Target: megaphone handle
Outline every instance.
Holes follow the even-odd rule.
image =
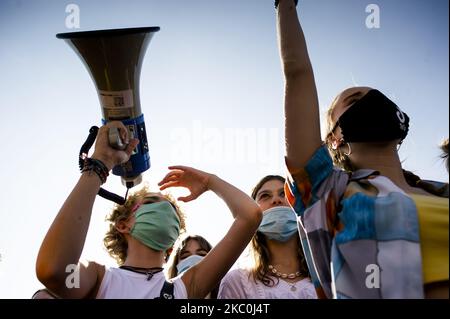
[[[108,191],[103,188],[100,188],[98,192],[98,195],[106,199],[114,202],[118,204],[119,205],[123,205],[125,204],[128,192],[128,188],[127,187],[127,192],[124,198],[118,195]]]
[[[80,150],[79,157],[79,165],[81,171],[83,168],[84,162],[84,158],[88,153],[90,149],[95,141],[99,128],[96,126],[92,126],[89,131],[89,135],[88,137],[82,146]],[[102,188],[99,188],[98,195],[106,199],[114,202],[120,205],[124,205],[126,201],[128,193],[129,187],[131,185],[127,185],[127,190],[124,198],[118,195],[108,191]],[[120,134],[119,137],[120,140]]]
[[[94,143],[99,129],[97,126],[92,126],[89,131],[89,134],[86,140],[82,146],[79,153],[79,159],[78,157],[79,162],[79,166],[80,170],[82,170],[84,165],[84,158],[88,153],[90,149]]]

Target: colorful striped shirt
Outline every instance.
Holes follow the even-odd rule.
[[[319,298],[424,298],[423,280],[418,217],[417,210],[413,199],[389,179],[372,170],[359,170],[350,174],[334,167],[327,148],[324,144],[315,153],[304,168],[299,169],[288,167],[289,172],[285,188],[287,199],[296,212],[301,241],[311,276]]]

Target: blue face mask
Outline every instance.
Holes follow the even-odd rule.
[[[293,209],[289,207],[283,206],[279,206],[267,210],[263,212],[263,216],[262,221],[258,229],[262,233],[270,239],[282,242],[285,242],[290,239],[293,235],[297,233],[297,226],[296,215]]]
[[[182,260],[178,263],[176,267],[177,269],[177,273],[180,274],[200,262],[204,257],[205,256],[194,255],[192,255]]]

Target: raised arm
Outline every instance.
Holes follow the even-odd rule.
[[[93,172],[83,172],[78,182],[64,203],[48,231],[40,248],[36,264],[36,273],[39,280],[51,291],[64,298],[83,298],[89,295],[98,282],[98,275],[102,273],[104,267],[92,262],[83,265],[79,261],[83,248],[89,226],[92,210],[96,195],[101,185],[101,179]],[[94,153],[92,157],[103,162],[109,170],[115,165],[127,161],[138,141],[133,138],[126,151],[118,151],[109,147],[107,134],[109,127],[114,126],[118,127],[125,141],[127,137],[126,129],[121,122],[112,122],[99,129]],[[66,286],[66,279],[73,270],[69,268],[69,272],[65,272],[68,265],[78,265],[80,273],[80,283],[79,288],[71,288]]]
[[[192,168],[181,166],[168,167],[173,170],[160,182],[161,190],[170,187],[179,186],[188,188],[191,192],[190,196],[179,198],[179,200],[188,201],[195,199],[208,189],[212,191],[222,198],[229,208],[234,218],[234,222],[223,239],[212,249],[202,261],[184,273],[182,279],[187,288],[189,298],[203,298],[216,286],[238,258],[249,242],[257,229],[261,221],[262,215],[260,208],[249,196],[232,185],[224,181],[215,175],[209,174]],[[214,223],[214,216],[211,214],[211,219],[205,222],[206,225]]]
[[[313,71],[307,50],[306,42],[298,18],[294,0],[280,0],[277,13],[277,26],[279,46],[285,80],[285,128],[287,163],[289,167],[299,168],[304,167],[313,154],[321,144],[320,127],[319,106]]]

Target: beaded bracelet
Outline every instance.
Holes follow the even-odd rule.
[[[106,180],[109,175],[109,171],[105,164],[101,161],[97,159],[89,158],[86,157],[84,160],[84,165],[82,171],[81,169],[82,174],[84,172],[95,172],[100,179],[102,184],[103,184],[107,181]]]
[[[279,1],[280,0],[275,0],[274,5],[276,10],[277,8],[278,10]],[[296,7],[298,3],[298,0],[294,0]]]

